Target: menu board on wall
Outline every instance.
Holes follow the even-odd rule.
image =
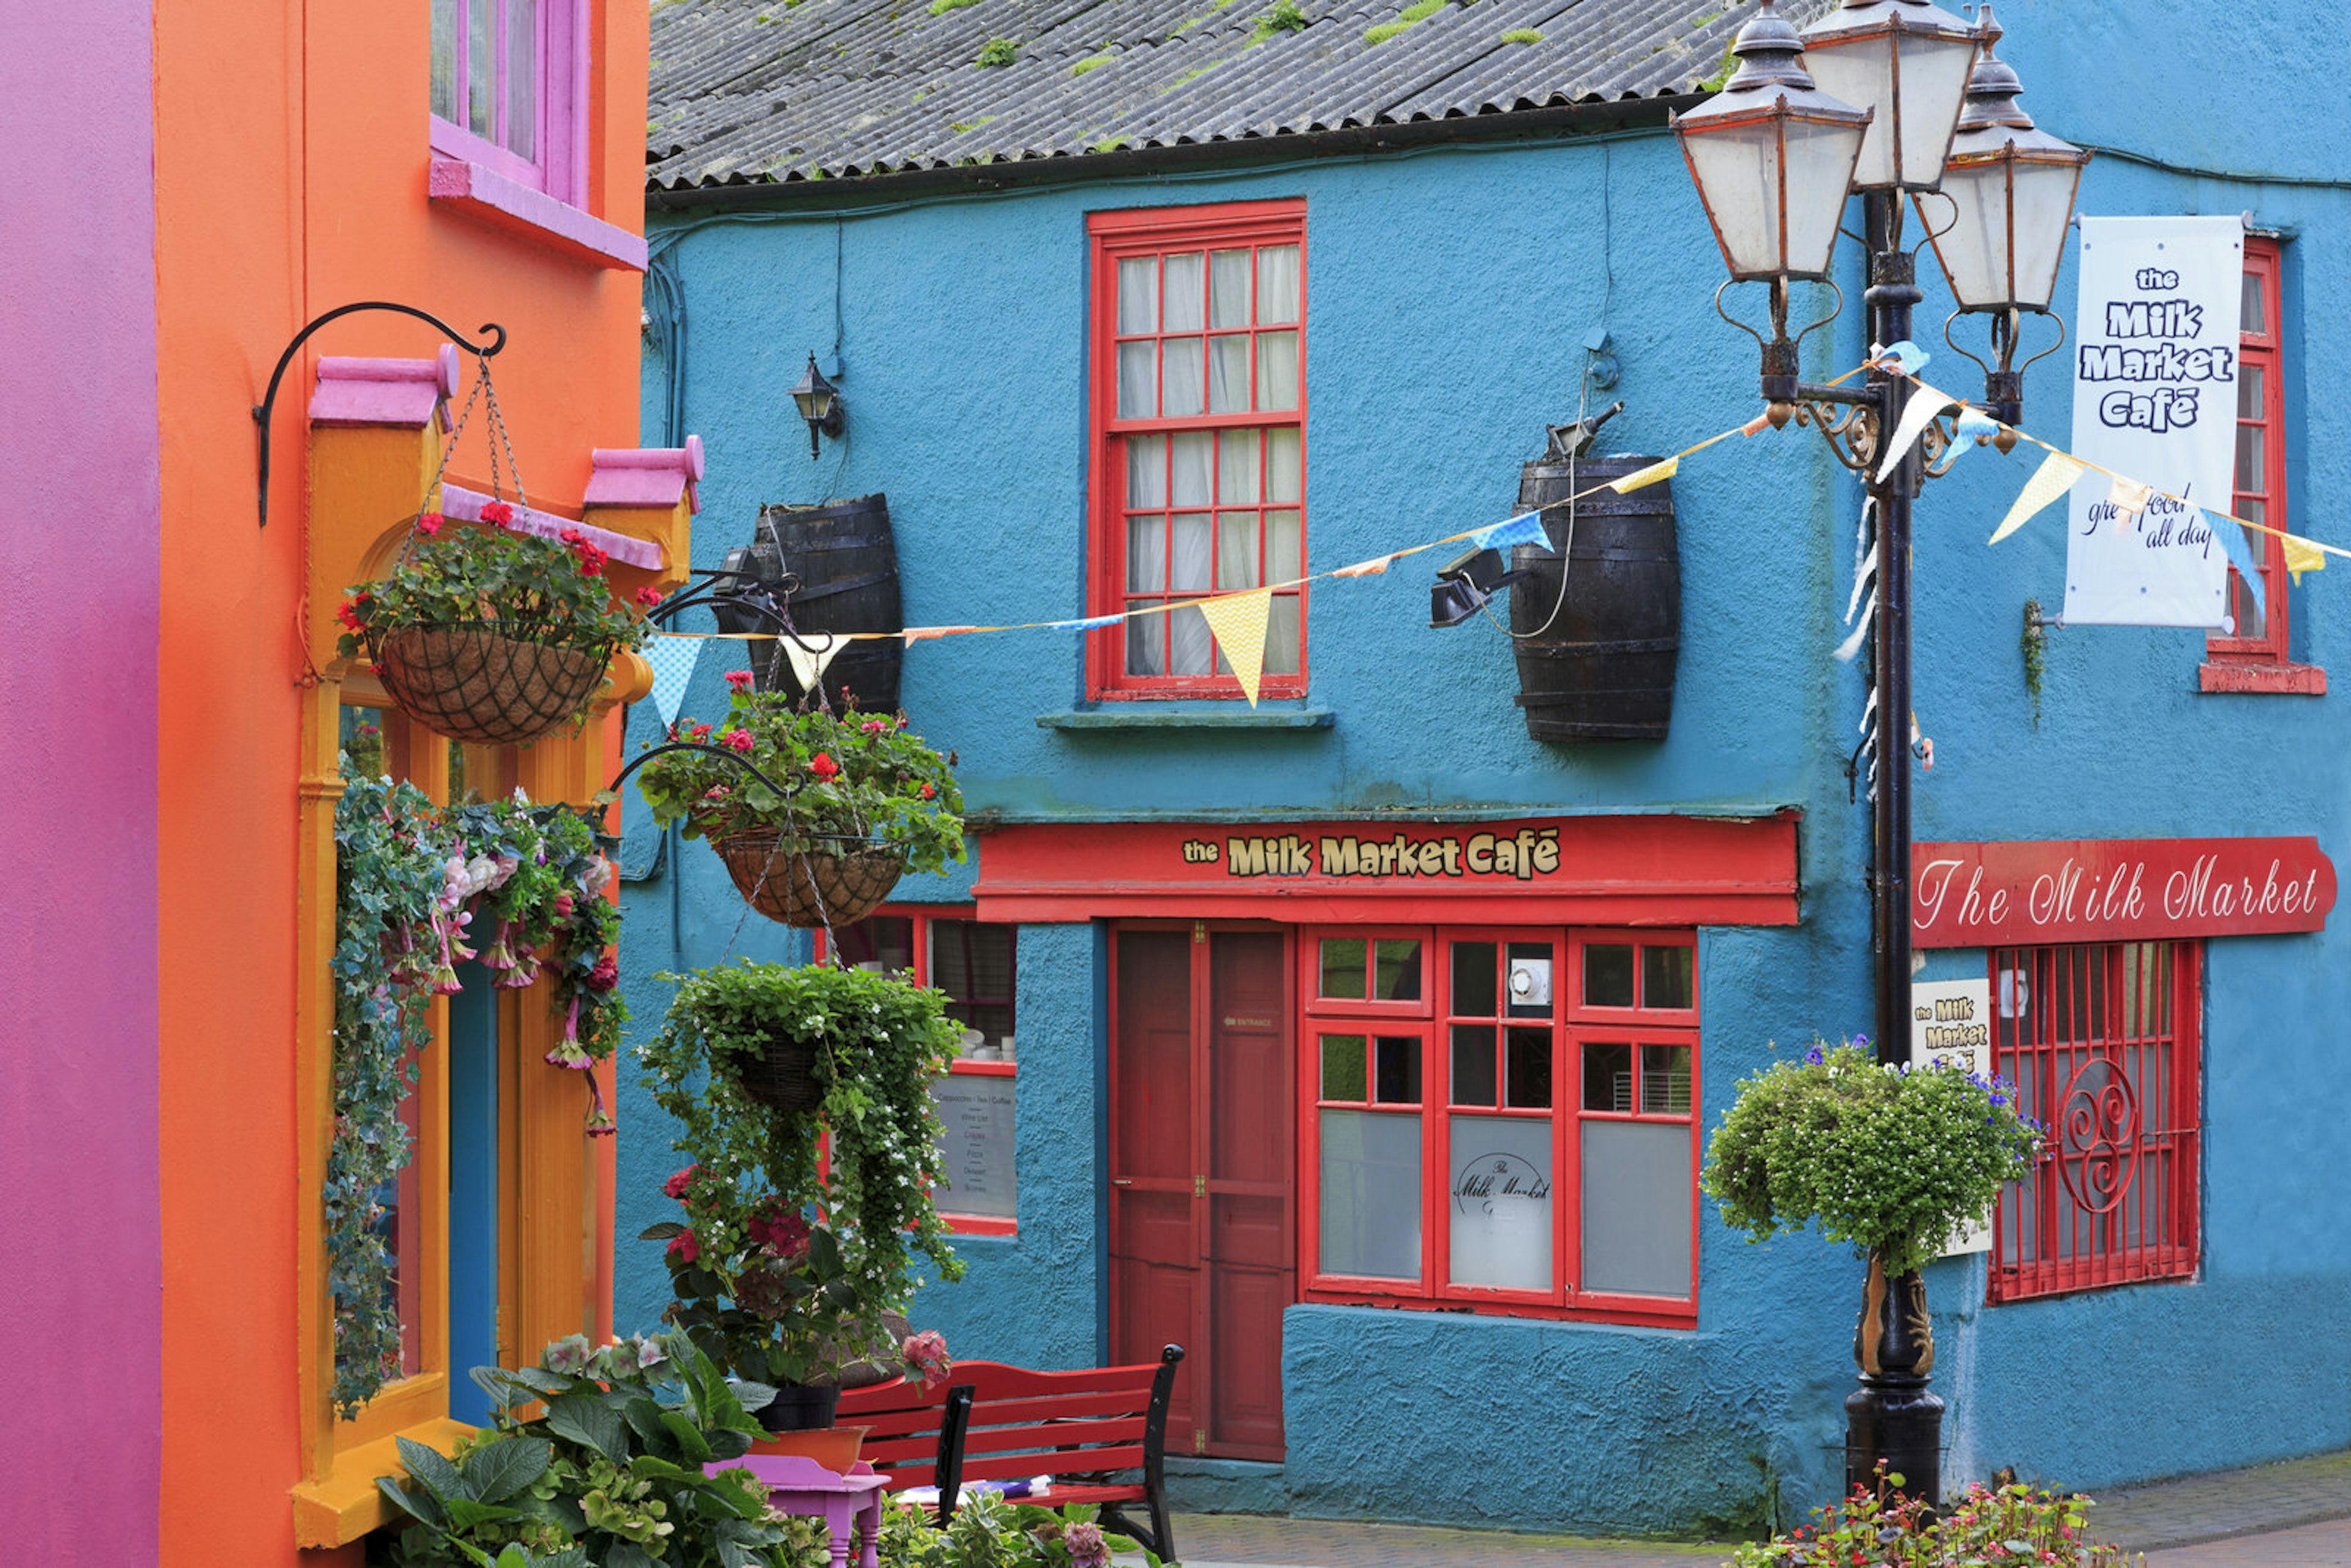
[[[946,1213],[1010,1219],[1015,1218],[1014,1112],[1016,1078],[999,1074],[954,1073],[933,1080],[932,1093],[942,1121],[939,1147],[949,1187],[938,1196],[938,1208]]]

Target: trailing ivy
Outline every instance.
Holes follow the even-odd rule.
[[[329,1287],[336,1307],[334,1406],[348,1417],[400,1373],[401,1333],[394,1260],[382,1232],[383,1192],[407,1165],[412,1146],[399,1108],[416,1081],[417,1053],[431,1040],[423,1011],[429,997],[459,989],[455,962],[476,957],[509,988],[543,979],[562,1029],[548,1062],[582,1071],[613,1052],[624,1017],[611,946],[618,936],[618,911],[601,894],[611,873],[592,822],[567,806],[533,806],[518,793],[512,801],[439,809],[413,784],[362,776],[349,778],[336,810],[337,886],[332,1088],[335,1120],[322,1197]],[[590,1078],[590,1134],[612,1128]]]

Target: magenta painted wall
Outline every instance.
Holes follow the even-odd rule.
[[[0,333],[10,359],[0,396],[0,549],[5,549],[5,631],[0,632],[0,1320],[12,1348],[8,1417],[0,1423],[0,1494],[8,1500],[0,1561],[124,1568],[156,1561],[161,1282],[157,1152],[154,683],[160,497],[152,131],[152,13],[147,0],[0,0],[0,144],[16,151],[0,164]]]

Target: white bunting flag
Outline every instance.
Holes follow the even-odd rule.
[[[1891,474],[1916,444],[1929,423],[1944,411],[1960,401],[1919,382],[1906,405],[1893,439],[1881,462],[1877,476],[1881,483]]]
[[[1270,612],[1270,591],[1261,590],[1198,601],[1198,607],[1210,626],[1217,644],[1252,708],[1257,705],[1262,669],[1267,623]]]
[[[2064,453],[2052,452],[2031,477],[1988,543],[1996,545],[2070,489],[2085,471],[2084,465]]]
[[[2152,486],[2116,476],[2113,482],[2108,498],[2119,515],[2136,517],[2147,510],[2153,497]]]
[[[664,633],[652,637],[641,653],[654,672],[651,695],[664,729],[674,722],[701,653],[705,639]]]
[[[817,687],[828,665],[847,643],[847,639],[824,633],[814,633],[810,636],[824,638],[821,647],[805,647],[794,637],[783,636],[778,639],[791,667],[796,681],[803,692],[812,691]]]

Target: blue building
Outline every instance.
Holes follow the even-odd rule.
[[[1453,549],[1274,594],[1259,697],[1248,703],[1188,598],[1331,571],[1510,517],[1548,428],[1625,402],[1599,447],[1662,458],[1758,413],[1753,348],[1713,311],[1722,267],[1667,119],[1719,86],[1754,1],[1482,0],[1471,5],[1004,0],[677,0],[654,15],[647,412],[713,452],[697,566],[749,541],[760,506],[885,493],[908,626],[1011,625],[1178,606],[1113,627],[939,637],[906,649],[901,698],[920,733],[959,754],[977,847],[960,875],[914,880],[842,944],[949,989],[978,1039],[946,1084],[967,1277],[916,1303],[959,1355],[1073,1366],[1189,1348],[1170,1443],[1191,1505],[1614,1533],[1746,1531],[1789,1518],[1837,1488],[1860,1266],[1813,1238],[1747,1245],[1696,1189],[1704,1141],[1746,1073],[1870,1020],[1869,814],[1850,769],[1867,686],[1843,660],[1862,488],[1807,430],[1763,428],[1687,457],[1670,484],[1679,581],[1670,714],[1657,738],[1537,741],[1500,625],[1430,629],[1423,592]],[[2292,582],[2276,540],[2252,538],[2262,609],[2231,578],[2231,630],[2033,624],[2065,591],[2064,513],[1984,546],[2040,454],[1970,452],[1919,499],[1914,570],[1917,718],[1936,756],[1916,777],[1920,983],[1984,998],[1992,1059],[2053,1123],[2085,1094],[2095,1121],[2004,1203],[1991,1245],[1929,1268],[1949,1480],[2019,1472],[2085,1490],[2351,1445],[2351,1230],[2327,1174],[2351,1102],[2340,1068],[2346,941],[2325,913],[2346,825],[2340,712],[2324,693],[2345,628],[2333,572]],[[2299,6],[2011,0],[2001,46],[2043,127],[2096,152],[2079,193],[2084,214],[2244,216],[2237,512],[2329,537],[2351,463],[2323,392],[2351,325],[2322,282],[2346,264],[2346,129],[2306,107],[2332,100],[2330,25]],[[714,855],[640,831],[627,851],[627,973],[809,953],[807,939],[747,914]],[[626,1101],[620,1234],[656,1218],[671,1159],[644,1099]],[[811,353],[842,392],[845,423],[814,458],[788,394]],[[2063,352],[2027,375],[2022,428],[2066,445],[2074,378]],[[666,1296],[655,1248],[622,1248],[618,1320],[649,1322]],[[1804,346],[1812,380],[1854,371],[1867,350],[1854,308]],[[1919,322],[1938,385],[1978,395],[1930,326],[1950,305],[1931,263]],[[705,659],[685,708],[716,716],[724,660]],[[665,988],[633,980],[640,1028],[661,1014]],[[2069,246],[2055,302],[2073,314],[2078,248]],[[1834,278],[1857,301],[1865,280],[1848,243]]]

